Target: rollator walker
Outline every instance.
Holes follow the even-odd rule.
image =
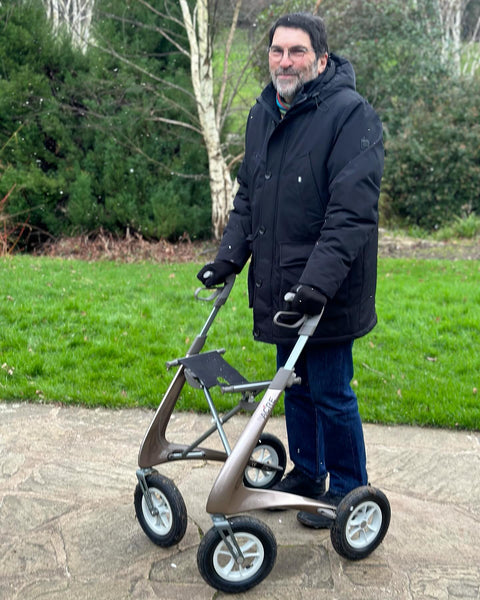
[[[252,588],[269,575],[276,561],[277,545],[272,529],[256,517],[244,516],[239,513],[263,509],[296,509],[326,516],[332,520],[330,531],[331,542],[338,555],[351,560],[366,558],[381,543],[388,529],[390,520],[390,505],[384,493],[370,485],[353,489],[336,507],[321,501],[271,489],[283,476],[287,463],[284,445],[277,437],[263,432],[275,406],[286,388],[299,383],[294,370],[296,362],[309,338],[314,332],[322,315],[303,316],[285,310],[276,314],[274,320],[277,325],[298,329],[298,338],[285,365],[279,368],[272,381],[249,382],[223,358],[224,350],[202,352],[210,328],[229,295],[235,281],[233,274],[223,286],[209,289],[199,288],[195,293],[196,299],[215,302],[208,318],[185,356],[166,363],[168,368],[178,367],[140,446],[134,504],[139,523],[150,540],[161,547],[169,547],[179,543],[185,534],[187,526],[187,511],[182,495],[173,481],[160,473],[155,467],[164,463],[182,460],[210,460],[224,463],[213,485],[206,504],[214,526],[202,538],[197,550],[197,566],[204,580],[214,588],[227,593],[240,593]],[[213,418],[213,426],[189,445],[169,442],[166,437],[166,429],[185,383],[202,390]],[[234,447],[230,447],[223,425],[241,410],[254,412]],[[210,392],[217,385],[223,393],[233,393],[241,395],[238,404],[223,416],[219,415]],[[215,432],[219,433],[224,451],[206,448],[200,445]]]

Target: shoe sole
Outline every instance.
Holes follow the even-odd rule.
[[[302,526],[313,529],[330,529],[334,523],[334,519],[330,519],[326,517],[319,517],[314,521],[315,518],[312,514],[312,520],[307,518],[303,518],[298,512],[297,516],[297,520]],[[324,519],[321,522],[320,519]]]

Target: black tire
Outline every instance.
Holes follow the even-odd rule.
[[[270,528],[257,519],[245,516],[239,516],[228,519],[237,542],[244,555],[244,561],[241,565],[234,561],[228,548],[219,531],[214,527],[207,532],[199,545],[197,555],[197,563],[199,571],[205,581],[212,587],[225,593],[238,593],[246,591],[261,582],[271,571],[276,560],[277,548],[276,540]]]
[[[371,554],[383,540],[389,527],[391,512],[389,501],[383,492],[370,486],[358,487],[348,494],[341,502],[337,508],[336,518],[330,531],[332,546],[342,556],[351,560],[360,560]]]
[[[168,547],[175,545],[184,537],[187,525],[187,512],[183,498],[173,481],[159,473],[155,473],[146,477],[147,486],[154,506],[158,511],[158,515],[152,515],[149,509],[140,485],[136,486],[134,497],[135,512],[142,529],[152,542],[159,546]]]
[[[243,480],[245,486],[253,488],[269,489],[281,480],[285,471],[287,461],[286,450],[281,440],[272,434],[264,433],[261,436],[249,459],[255,461],[256,465],[248,465],[245,469]],[[258,463],[264,464],[265,468],[258,467]],[[268,468],[275,467],[275,469]]]

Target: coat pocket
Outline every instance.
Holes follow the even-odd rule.
[[[283,301],[284,294],[297,284],[308,260],[315,246],[315,242],[306,242],[302,243],[294,242],[284,242],[280,244],[280,250],[279,265],[281,277],[280,279],[281,283],[279,293],[281,301]]]

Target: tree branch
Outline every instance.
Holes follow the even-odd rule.
[[[265,32],[251,51],[240,72],[235,85],[230,94],[226,105],[223,111],[222,118],[219,124],[220,131],[222,131],[225,125],[225,121],[230,113],[233,102],[244,79],[245,75],[250,67],[254,57],[265,42],[266,37],[268,36],[268,32]]]
[[[148,117],[147,120],[153,122],[160,122],[181,127],[187,129],[191,130],[200,135],[202,135],[202,131],[198,128],[188,123],[163,117]]]
[[[118,22],[129,24],[148,31],[153,31],[164,37],[168,41],[182,54],[188,57],[190,56],[189,52],[178,42],[174,39],[172,34],[165,29],[154,25],[149,25],[137,20],[119,16],[114,14],[102,12],[102,15]],[[165,16],[155,10],[155,13],[163,17]],[[141,3],[146,4],[140,0],[136,0]]]
[[[181,92],[189,97],[193,100],[195,100],[194,96],[190,92],[178,85],[174,84],[169,81],[159,77],[141,67],[125,57],[119,54],[112,48],[105,48],[101,46],[97,43],[93,45],[98,49],[116,58],[120,61],[126,64],[132,68],[145,75],[156,82]]]

